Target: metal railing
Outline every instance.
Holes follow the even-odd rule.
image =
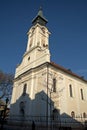
[[[24,127],[28,127],[32,126],[32,122],[36,123],[35,124],[35,128],[37,128],[34,130],[41,130],[39,129],[43,130],[47,129],[48,130],[56,130],[56,129],[58,130],[60,128],[71,128],[76,129],[76,128],[80,129],[78,128],[82,129],[87,127],[87,118],[81,118],[83,117],[79,118],[64,117],[60,117],[52,118],[53,117],[49,118],[51,117],[41,116],[18,116],[12,115],[14,116],[9,117],[8,122],[8,124],[12,124],[17,126],[18,125],[19,127],[19,124],[21,128],[21,126]],[[48,126],[46,120],[48,117]],[[48,128],[45,127],[49,126],[48,127]]]
[[[29,130],[59,130],[59,129],[61,130],[65,129],[63,130],[67,129],[72,130],[70,129],[77,130],[81,130],[79,129],[83,130],[87,128],[87,118],[84,118],[80,117],[82,118],[78,117],[80,118],[64,117],[58,116],[54,118],[53,117],[39,116],[30,116],[24,115],[26,116],[11,115],[4,124],[3,130],[5,129],[6,130],[23,130],[21,129],[26,130],[24,129]],[[33,122],[34,124],[34,129],[33,128]],[[47,119],[48,117],[48,121],[47,123]],[[48,126],[47,124],[48,122]]]

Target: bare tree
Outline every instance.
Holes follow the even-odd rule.
[[[13,74],[5,73],[1,71],[0,72],[0,99],[7,97],[10,97],[12,92],[13,78]]]

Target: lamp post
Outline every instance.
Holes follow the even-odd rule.
[[[47,62],[47,98],[46,111],[46,124],[47,130],[48,130],[48,86],[49,74],[49,67],[48,69],[49,64]]]
[[[51,95],[53,92],[51,88],[50,95],[50,129],[52,130],[52,111],[51,113],[52,109],[52,106]]]
[[[3,130],[4,122],[6,115],[7,105],[9,101],[9,99],[7,97],[5,101],[6,103],[3,111],[3,115],[1,125],[1,130]]]

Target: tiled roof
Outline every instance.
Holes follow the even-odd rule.
[[[50,62],[50,66],[51,65],[57,68],[58,69],[59,69],[64,72],[77,78],[86,82],[87,82],[87,80],[86,80],[82,77],[76,74],[69,69],[67,69],[53,62]]]

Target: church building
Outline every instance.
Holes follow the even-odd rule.
[[[27,33],[28,38],[26,50],[23,56],[22,61],[17,67],[15,73],[13,89],[12,97],[11,102],[10,115],[9,119],[13,122],[19,123],[20,122],[27,124],[31,123],[33,121],[36,125],[38,124],[42,124],[45,126],[55,128],[55,130],[60,127],[64,128],[66,127],[71,129],[76,128],[79,130],[79,128],[83,129],[83,127],[85,127],[87,119],[87,80],[81,77],[69,70],[53,62],[51,62],[50,58],[51,56],[49,48],[50,44],[49,41],[49,37],[50,33],[46,25],[47,25],[48,21],[44,16],[41,7],[36,16],[32,21],[32,25],[28,32]]]

